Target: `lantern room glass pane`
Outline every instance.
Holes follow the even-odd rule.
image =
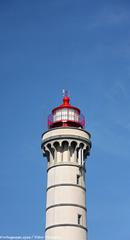
[[[53,122],[61,121],[65,121],[63,120],[67,121],[67,120],[69,121],[80,122],[80,116],[78,112],[74,109],[66,108],[62,108],[64,109],[60,109],[56,111],[53,115]]]
[[[68,118],[68,109],[66,108],[62,109],[61,112],[62,120],[67,120]]]
[[[54,113],[53,118],[53,122],[60,121],[61,119],[61,112],[62,111],[58,110]]]

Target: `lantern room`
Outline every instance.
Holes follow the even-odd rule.
[[[63,104],[58,107],[54,108],[48,118],[48,127],[49,129],[59,127],[73,127],[84,128],[85,126],[85,119],[83,115],[81,114],[80,109],[79,109],[75,107],[70,104],[70,99],[66,94],[63,99]]]

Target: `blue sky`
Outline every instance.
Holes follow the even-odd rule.
[[[80,108],[86,116],[87,124],[87,130],[91,132],[93,147],[87,165],[87,199],[89,240],[115,240],[130,239],[130,152],[130,51],[130,2],[126,0],[101,0],[97,1],[73,0],[46,0],[42,1],[26,0],[19,1],[13,0],[0,0],[0,108],[1,112],[0,121],[0,157],[0,235],[40,235],[44,234],[45,212],[46,177],[46,159],[43,159],[40,148],[41,135],[47,128],[47,117],[52,108],[60,104],[62,99],[62,88],[69,89],[71,97],[71,103]]]

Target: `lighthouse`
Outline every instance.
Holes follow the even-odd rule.
[[[41,149],[42,147],[43,154],[47,159],[47,175],[46,208],[46,217],[45,236],[45,240],[88,240],[87,216],[86,195],[86,180],[85,182],[86,165],[85,163],[88,155],[89,155],[91,147],[91,137],[90,133],[85,130],[85,118],[81,113],[80,109],[70,104],[70,99],[66,93],[63,98],[63,103],[59,106],[53,109],[51,113],[48,118],[48,129],[42,136]]]

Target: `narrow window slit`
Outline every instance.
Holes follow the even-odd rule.
[[[81,223],[82,215],[80,214],[78,214],[78,224],[81,225]]]
[[[80,180],[80,175],[77,175],[77,183],[79,186]]]

